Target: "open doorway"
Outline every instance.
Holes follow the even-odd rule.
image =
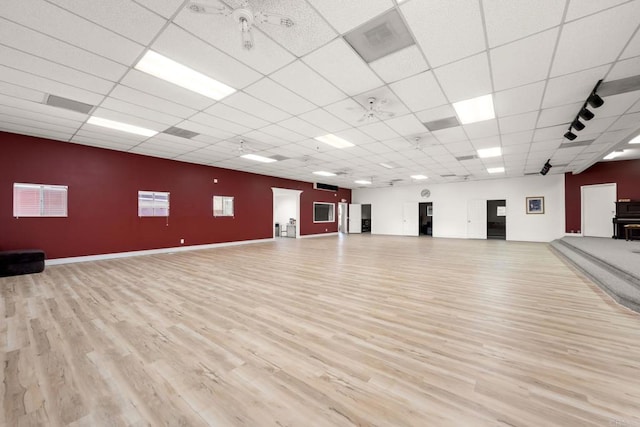
[[[295,238],[300,236],[300,226],[299,222],[300,214],[300,195],[302,191],[278,188],[272,187],[273,195],[273,219],[274,229],[273,233],[274,237],[286,237]]]
[[[432,202],[424,202],[419,204],[419,218],[420,222],[419,235],[424,236],[433,236],[433,206]]]
[[[487,239],[491,239],[506,240],[506,200],[487,200]]]
[[[371,205],[369,204],[362,204],[361,207],[361,219],[362,223],[361,230],[362,233],[370,233],[371,231]]]
[[[347,216],[348,210],[348,203],[342,203],[342,202],[338,204],[338,232],[341,233],[347,233],[347,224],[348,214]]]

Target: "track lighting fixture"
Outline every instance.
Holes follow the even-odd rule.
[[[546,175],[552,167],[551,163],[550,165],[550,160],[549,158],[542,168],[540,172],[541,175]]]
[[[572,130],[580,131],[585,128],[585,124],[578,119],[582,119],[588,121],[594,118],[594,113],[587,109],[587,104],[594,108],[598,108],[604,104],[604,101],[596,92],[599,86],[602,82],[602,78],[596,84],[589,96],[580,109],[578,114],[571,123],[568,130],[564,135],[565,138],[571,141],[575,140],[577,136]]]

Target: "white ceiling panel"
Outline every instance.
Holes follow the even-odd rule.
[[[346,2],[339,0],[308,0],[338,32],[344,33],[368,21],[394,6],[392,0],[353,0]]]
[[[243,92],[237,92],[223,100],[222,103],[233,107],[237,109],[253,115],[262,119],[272,122],[278,122],[290,118],[291,115],[277,108]]]
[[[76,135],[68,142],[96,147],[108,149],[113,150],[123,151],[127,151],[136,145],[138,143],[126,142],[127,143],[114,141],[113,139],[107,138],[95,138],[84,136]]]
[[[306,136],[308,138],[314,138],[326,134],[326,131],[318,127],[313,125],[306,121],[296,117],[291,118],[280,122],[278,124],[283,127],[290,130],[302,135]]]
[[[432,132],[433,136],[435,136],[440,142],[444,144],[463,141],[467,141],[468,137],[463,128],[459,126],[456,127],[439,130]]]
[[[363,106],[362,106],[352,98],[348,98],[325,107],[325,109],[337,117],[339,117],[346,122],[354,126],[364,123],[364,118],[365,110]],[[377,118],[373,118],[372,121],[378,120]]]
[[[150,109],[159,111],[163,113],[183,117],[188,117],[196,113],[195,109],[183,106],[172,102],[125,86],[119,85],[110,94],[110,96],[124,101]]]
[[[626,60],[618,62],[613,66],[607,75],[606,78],[607,81],[615,80],[640,75],[640,56],[638,56],[633,58]]]
[[[611,126],[610,130],[634,129],[637,128],[640,122],[640,113],[633,113],[631,114],[626,114],[622,116]]]
[[[34,129],[52,131],[72,135],[76,131],[78,126],[73,124],[69,124],[51,123],[51,120],[44,121],[27,118],[13,114],[0,111],[0,122],[14,125],[27,127],[31,125]]]
[[[206,113],[201,112],[192,116],[190,120],[200,123],[213,128],[218,129],[234,134],[242,134],[251,130],[251,129],[245,126],[217,117],[211,115]]]
[[[55,5],[40,0],[23,0],[19,2],[8,1],[0,2],[0,16],[4,17],[32,29],[43,33],[124,64],[128,64],[134,61],[142,52],[143,46],[117,34],[109,31]],[[30,13],[25,13],[26,9]]]
[[[443,105],[448,103],[432,72],[428,71],[391,84],[390,86],[393,91],[408,108],[414,111],[419,111],[428,109]]]
[[[469,99],[492,93],[492,86],[488,58],[486,53],[482,53],[435,69],[434,73],[441,85],[445,94],[450,102],[456,102]]]
[[[99,25],[120,34],[141,44],[148,44],[158,33],[167,21],[156,14],[141,6],[133,2],[125,0],[111,0],[108,2],[89,2],[82,0],[50,0],[50,1],[67,10]]]
[[[216,102],[209,98],[150,75],[134,69],[131,69],[124,77],[120,83],[125,86],[164,99],[173,103],[189,107],[190,110],[195,109],[199,110],[204,109]]]
[[[555,0],[539,0],[535,1],[525,0],[510,0],[506,2],[499,0],[483,0],[483,4],[489,46],[493,47],[510,42],[559,25],[561,23],[566,2]]]
[[[126,71],[127,67],[116,62],[48,36],[4,19],[0,18],[0,40],[6,45],[48,60],[112,81],[118,81]]]
[[[548,127],[557,125],[564,124],[568,127],[569,123],[575,118],[583,103],[575,103],[541,110],[537,125],[538,128]]]
[[[54,118],[59,118],[63,121],[69,120],[81,123],[87,119],[87,115],[77,112],[65,109],[55,107],[36,102],[16,98],[4,95],[0,95],[0,105],[6,106],[20,111],[20,115],[24,117],[31,117],[35,118],[39,116],[50,116]]]
[[[184,9],[174,18],[174,23],[243,63],[263,74],[269,74],[295,60],[294,56],[270,38],[257,29],[252,30],[254,41],[254,48],[250,50],[243,49],[241,41],[241,34],[236,23],[231,16],[200,14]]]
[[[507,89],[532,83],[546,78],[548,73],[556,42],[558,29],[552,29],[525,39],[495,48],[490,51],[490,57],[495,91]]]
[[[203,134],[194,138],[195,140],[205,142],[216,142],[225,139],[235,137],[235,135],[231,132],[225,131],[197,122],[191,120],[187,120],[177,124],[176,126],[185,129],[198,133]],[[207,136],[214,138],[207,138]]]
[[[599,0],[570,0],[566,18],[567,21],[572,21],[579,18],[599,12],[626,2],[628,0],[605,0],[607,1]]]
[[[540,107],[545,86],[545,82],[541,81],[536,83],[502,91],[494,93],[494,106],[497,117],[501,117],[523,113],[538,110]]]
[[[234,122],[253,129],[264,127],[269,125],[269,122],[237,109],[221,103],[218,103],[206,109],[205,112],[214,116]]]
[[[473,140],[475,139],[495,136],[499,135],[498,127],[498,123],[496,119],[487,120],[465,125],[463,127],[465,131],[469,138]]]
[[[104,99],[104,95],[89,91],[35,75],[22,71],[0,65],[0,80],[16,85],[67,98],[93,105],[97,105]]]
[[[353,128],[347,130],[336,132],[336,136],[340,137],[356,145],[364,144],[374,142],[375,139],[358,129]]]
[[[155,136],[149,139],[148,141],[152,141],[159,146],[180,147],[184,150],[189,150],[189,151],[202,148],[210,144],[192,139],[183,138],[168,134],[164,133],[160,133]]]
[[[499,119],[500,133],[511,133],[534,129],[536,125],[538,117],[538,111],[531,111],[533,112],[526,113],[505,117]]]
[[[287,142],[298,142],[305,139],[308,139],[308,137],[304,136],[278,125],[272,124],[272,125],[261,128],[260,131],[271,135],[281,139]]]
[[[248,132],[244,133],[241,138],[237,138],[230,141],[235,144],[237,140],[244,139],[242,140],[249,139],[252,145],[258,144],[256,148],[266,149],[270,147],[277,147],[289,144],[289,141],[278,136],[275,136],[271,134],[255,130]]]
[[[385,123],[400,135],[403,136],[407,136],[425,133],[427,130],[424,126],[413,114],[403,116],[394,118],[385,121]]]
[[[541,128],[539,127],[534,131],[533,142],[549,140],[561,138],[567,130],[568,126],[567,124],[560,125]],[[553,121],[553,116],[550,116],[549,121]]]
[[[30,88],[25,87],[16,85],[11,83],[4,82],[0,80],[0,94],[35,102],[42,102],[45,98],[45,93],[41,91],[34,90]]]
[[[397,138],[399,137],[399,134],[389,127],[386,123],[382,122],[375,122],[373,123],[367,124],[359,127],[359,129],[373,138],[378,141],[382,141]]]
[[[637,28],[640,14],[640,2],[634,1],[564,25],[556,53],[551,75],[557,76],[613,62],[620,54]]]
[[[136,2],[142,5],[156,13],[166,18],[169,18],[174,15],[183,4],[185,0],[136,0]]]
[[[371,70],[366,64],[343,39],[338,38],[321,48],[303,58],[304,62],[319,73],[336,86],[349,95],[355,95],[375,88],[384,84]]]
[[[502,146],[517,145],[524,144],[529,145],[533,138],[534,131],[523,131],[525,132],[520,132],[509,134],[505,134],[501,135]]]
[[[61,65],[52,62],[20,51],[18,50],[0,45],[0,57],[2,57],[3,65],[46,78],[52,74],[56,74],[56,81],[65,84],[101,94],[107,94],[114,86],[113,82]]]
[[[346,129],[351,126],[323,109],[320,108],[315,110],[305,113],[299,116],[302,119],[308,122],[329,132],[335,132]]]
[[[166,127],[172,126],[183,120],[178,116],[166,114],[133,104],[113,98],[108,98],[103,102],[101,103],[100,108],[102,108],[118,112],[122,114],[128,115],[167,125]]]
[[[163,32],[153,44],[152,49],[165,56],[238,90],[262,78],[261,74],[253,70],[227,54],[195,37],[175,25],[171,25]],[[206,15],[210,18],[216,18],[216,16]]]
[[[263,78],[263,79],[246,88],[245,92],[269,104],[273,105],[282,110],[294,115],[298,115],[316,109],[315,105],[282,86],[269,78]]]
[[[444,2],[437,0],[425,0],[423,1],[411,1],[404,3],[400,6],[406,20],[418,43],[422,48],[431,67],[437,67],[486,50],[480,7],[478,0],[452,0]]]
[[[584,102],[587,98],[598,81],[603,78],[609,68],[608,66],[602,66],[591,69],[556,78],[552,78],[548,80],[542,107],[546,108],[570,103],[580,101]]]
[[[442,106],[418,112],[416,115],[423,123],[442,119],[452,117],[456,117],[456,113],[451,105],[447,104]]]
[[[31,121],[41,123],[46,123],[61,126],[67,130],[76,129],[80,127],[84,120],[74,120],[46,114],[15,108],[0,104],[0,114],[17,117],[25,121]]]
[[[387,83],[391,83],[419,73],[428,70],[429,68],[420,49],[416,45],[412,45],[401,50],[388,55],[370,63],[371,68],[376,72],[381,79]]]
[[[636,91],[604,97],[605,104],[596,109],[589,106],[588,109],[592,111],[595,114],[596,118],[602,118],[615,116],[619,116],[630,111],[631,107],[640,99],[640,91]]]
[[[280,84],[292,90],[318,106],[324,106],[338,101],[347,97],[344,93],[326,80],[301,61],[299,60],[272,74],[270,77]]]
[[[622,54],[622,58],[629,58],[634,57],[640,55],[640,32],[636,32],[635,36],[632,39]]]

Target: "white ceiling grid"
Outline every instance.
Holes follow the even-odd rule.
[[[640,158],[640,150],[622,146],[640,130],[640,90],[607,97],[575,141],[588,141],[582,146],[565,146],[564,133],[599,78],[605,82],[640,75],[640,0],[482,0],[352,0],[248,0],[251,9],[290,16],[296,24],[290,28],[259,23],[252,29],[255,45],[250,52],[242,48],[237,25],[231,17],[190,13],[187,0],[115,0],[108,2],[88,2],[81,0],[26,0],[0,2],[0,130],[110,149],[308,181],[316,180],[314,170],[341,172],[322,181],[353,189],[355,179],[373,179],[373,186],[410,184],[415,173],[429,176],[429,182],[520,176],[538,172],[547,159],[558,166],[549,173],[580,172],[614,149],[627,148],[622,158]],[[397,10],[417,43],[367,64],[342,36],[393,9]],[[237,92],[217,102],[134,69],[136,64],[148,48],[235,88]],[[430,131],[425,123],[457,116],[451,103],[492,93],[496,119]],[[97,106],[91,114],[162,132],[149,138],[87,124],[88,115],[44,105],[48,93]],[[331,133],[352,142],[355,146],[338,150],[313,138]],[[247,151],[259,154],[284,156],[289,159],[263,165],[239,157]],[[362,119],[370,97],[387,101],[379,108],[393,113]],[[502,147],[502,157],[457,159],[476,155],[476,149]],[[161,133],[171,126],[199,133],[192,140]],[[240,0],[201,0],[206,3],[238,8]],[[505,174],[489,175],[486,167],[505,166]],[[245,151],[240,150],[240,140],[247,140]],[[392,162],[392,170],[379,165]]]

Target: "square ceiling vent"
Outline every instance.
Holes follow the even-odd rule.
[[[416,43],[406,27],[397,10],[393,9],[344,34],[344,38],[365,61],[369,63],[412,45]]]

